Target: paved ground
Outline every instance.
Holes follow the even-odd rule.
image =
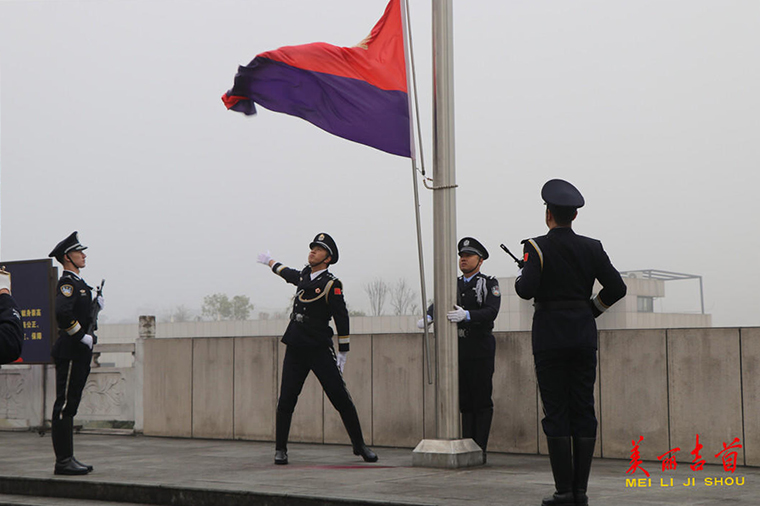
[[[552,491],[552,480],[547,456],[490,454],[487,466],[458,470],[427,469],[411,467],[411,449],[375,448],[381,460],[375,464],[368,464],[353,456],[350,447],[334,445],[290,444],[290,466],[273,466],[273,444],[237,441],[198,440],[106,435],[75,435],[76,454],[79,459],[95,466],[94,473],[83,477],[57,477],[52,473],[54,460],[50,437],[27,432],[0,432],[0,494],[10,494],[165,504],[342,504],[399,504],[461,506],[490,505],[538,505],[542,496]],[[599,459],[594,462],[589,493],[592,505],[612,505],[616,506],[760,504],[760,468],[740,468],[729,474],[720,466],[706,466],[703,471],[693,472],[688,465],[679,464],[677,471],[662,472],[658,462],[643,463],[652,476],[643,488],[626,486],[628,461]],[[19,499],[6,495],[0,495],[0,504],[70,504],[65,501]],[[705,484],[705,478],[723,478],[722,484],[709,486]],[[689,478],[694,478],[694,486],[683,486]],[[638,471],[636,478],[646,478]]]

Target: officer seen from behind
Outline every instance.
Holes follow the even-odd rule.
[[[492,332],[495,320],[498,315],[501,300],[498,282],[495,277],[485,275],[479,271],[484,261],[489,258],[489,253],[481,243],[472,237],[465,237],[458,242],[459,266],[462,274],[457,281],[457,303],[452,311],[447,312],[447,319],[458,324],[459,389],[460,409],[462,420],[462,437],[473,439],[482,450],[485,463],[488,442],[493,414],[492,385],[495,357],[495,339]],[[427,322],[432,324],[434,308],[432,304],[427,311]],[[420,319],[417,327],[424,328],[424,322]]]
[[[567,181],[555,179],[544,184],[541,194],[546,204],[545,221],[550,231],[545,235],[524,241],[524,265],[515,282],[516,293],[523,299],[534,299],[535,310],[532,327],[532,343],[536,375],[544,411],[542,426],[547,438],[550,460],[556,492],[542,501],[543,506],[588,505],[587,487],[596,438],[597,426],[593,397],[597,360],[597,330],[595,319],[626,294],[626,287],[619,273],[612,265],[600,241],[575,234],[571,227],[578,210],[585,202],[579,191]],[[592,299],[592,290],[597,279],[604,288]]]

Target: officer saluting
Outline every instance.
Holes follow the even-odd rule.
[[[482,449],[485,463],[487,447],[493,415],[492,386],[495,356],[495,339],[492,332],[494,321],[498,315],[501,300],[498,282],[495,277],[485,275],[479,271],[483,262],[490,257],[487,249],[478,241],[471,237],[465,237],[458,242],[459,268],[463,274],[457,279],[457,303],[454,310],[447,313],[447,318],[458,325],[459,388],[460,410],[462,417],[462,437],[473,439]],[[427,314],[428,323],[433,321],[434,306],[430,305]],[[422,328],[424,324],[420,319],[417,326]]]
[[[86,255],[84,251],[88,247],[81,245],[76,230],[57,245],[49,255],[54,258],[63,265],[63,273],[57,284],[55,308],[59,333],[52,350],[52,356],[55,362],[56,372],[56,398],[54,404],[52,418],[52,439],[56,457],[55,474],[70,475],[87,474],[93,470],[92,466],[80,463],[73,455],[73,421],[76,414],[90,369],[93,345],[97,338],[91,334],[93,303],[103,307],[103,298],[99,297],[93,301],[92,290],[78,274],[85,266]]]
[[[0,364],[5,364],[13,362],[19,358],[22,352],[24,337],[22,322],[18,305],[11,294],[11,275],[4,268],[0,268]]]
[[[542,505],[588,505],[587,486],[594,449],[597,428],[593,392],[596,375],[597,328],[594,319],[626,294],[626,286],[598,240],[576,235],[572,229],[572,222],[585,202],[579,191],[567,181],[555,179],[544,184],[541,195],[546,204],[545,220],[549,230],[547,235],[524,241],[524,266],[518,275],[515,285],[517,294],[524,299],[534,299],[535,309],[532,328],[532,342],[536,374],[544,408],[543,429],[547,437],[551,466],[557,492],[543,500]],[[591,298],[595,279],[603,286],[599,294]]]
[[[290,322],[281,341],[287,345],[282,370],[281,390],[276,413],[276,443],[275,464],[283,465],[288,463],[287,443],[293,412],[304,383],[310,371],[314,372],[334,407],[338,410],[352,443],[354,455],[360,455],[367,462],[378,461],[377,455],[365,445],[357,412],[343,379],[342,374],[349,349],[349,317],[342,290],[342,283],[327,270],[330,264],[337,263],[339,256],[338,248],[332,237],[325,233],[319,233],[309,245],[308,266],[299,271],[274,261],[268,252],[259,254],[257,262],[267,265],[287,282],[297,286]],[[329,325],[330,318],[334,320],[338,335],[339,350],[337,356],[333,347],[333,332]]]

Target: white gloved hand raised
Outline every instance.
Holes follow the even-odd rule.
[[[91,351],[93,348],[93,338],[90,334],[85,334],[81,340],[82,343],[85,344]]]
[[[455,304],[455,310],[447,312],[447,318],[452,322],[457,323],[465,320],[467,313],[468,312],[461,307]]]
[[[417,327],[422,330],[425,326],[426,321],[428,325],[432,323],[433,321],[432,317],[430,315],[426,315],[426,318],[420,319],[417,323]]]
[[[523,272],[523,268],[519,268],[518,272],[516,276],[516,278],[520,278],[521,277]]]
[[[336,356],[336,362],[339,369],[342,374],[347,360],[347,352],[343,352],[339,351]]]
[[[8,272],[0,270],[0,290],[6,289],[10,293],[11,291],[11,276]]]
[[[105,298],[101,295],[99,296],[97,296],[96,301],[100,308],[100,310],[103,310],[105,306],[104,299]]]
[[[268,266],[270,261],[272,260],[271,254],[269,250],[267,250],[266,253],[259,253],[257,258],[257,262]]]

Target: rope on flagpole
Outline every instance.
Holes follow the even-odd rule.
[[[420,293],[422,301],[421,309],[424,326],[424,344],[428,384],[433,385],[432,372],[432,363],[430,357],[429,330],[427,323],[427,301],[421,228],[419,192],[416,172],[420,171],[416,167],[414,131],[410,128],[411,156],[417,239],[420,276]],[[428,188],[425,175],[422,139],[419,115],[419,106],[417,97],[416,78],[412,46],[411,29],[408,1],[402,0],[402,18],[405,48],[408,54],[407,65],[407,87],[410,88],[409,77],[412,78],[411,89],[414,101],[416,122],[419,145],[419,154],[422,174],[424,185]],[[410,105],[410,120],[412,113]]]

